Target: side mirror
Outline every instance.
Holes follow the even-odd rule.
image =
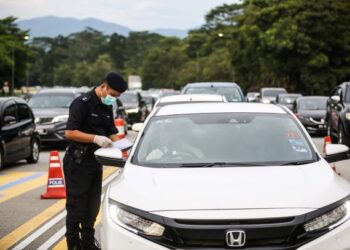
[[[10,124],[16,122],[16,118],[13,116],[8,116],[10,115],[4,117],[4,122],[3,122],[6,126],[6,124]]]
[[[331,99],[332,103],[337,104],[340,102],[340,96],[331,96]]]
[[[325,150],[325,154],[326,152],[324,159],[329,163],[335,162],[343,160],[346,160],[350,158],[349,149],[346,145],[338,144],[327,144]]]
[[[123,167],[125,166],[126,161],[123,157],[122,151],[116,148],[101,148],[97,150],[96,150],[94,154],[97,161],[102,165],[108,166]]]
[[[132,130],[136,132],[138,132],[142,129],[143,125],[143,123],[136,123],[132,125]]]

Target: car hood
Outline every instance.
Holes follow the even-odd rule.
[[[297,112],[300,114],[298,115],[302,116],[316,118],[326,118],[326,110],[308,110],[306,111],[302,110]]]
[[[149,212],[166,211],[237,209],[255,209],[302,208],[306,209],[319,208],[346,197],[350,192],[350,185],[345,180],[334,173],[325,161],[321,160],[319,162],[301,166],[242,167],[194,168],[175,169],[142,167],[128,164],[120,176],[110,184],[109,197],[117,202]]]
[[[48,117],[53,117],[63,115],[68,115],[69,113],[69,109],[63,108],[59,108],[55,109],[33,109],[33,114],[34,112],[35,117],[39,117],[39,118],[43,117],[50,118]]]

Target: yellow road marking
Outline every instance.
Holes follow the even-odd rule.
[[[2,191],[1,194],[4,197],[0,197],[0,203],[1,203],[8,200],[27,192],[37,188],[41,186],[44,186],[47,182],[47,175],[43,175],[38,178],[31,181],[25,182],[17,185],[13,187]]]
[[[6,173],[2,173],[5,175],[0,175],[0,185],[2,185],[10,183],[22,178],[29,176],[35,173],[36,172],[8,172]]]
[[[0,249],[8,249],[17,243],[30,233],[43,224],[55,215],[65,208],[65,199],[61,199],[39,214],[23,224],[19,227],[0,239]],[[105,179],[116,171],[116,168],[112,167],[107,167],[103,172],[103,179]],[[44,176],[46,184],[47,176]],[[28,189],[24,191],[25,193]]]

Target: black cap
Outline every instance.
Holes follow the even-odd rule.
[[[111,72],[106,75],[105,80],[109,86],[110,87],[115,90],[121,93],[125,92],[128,88],[128,84],[127,83],[120,74],[119,74],[115,72]]]

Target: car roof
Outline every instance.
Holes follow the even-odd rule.
[[[15,101],[17,103],[26,103],[24,104],[28,103],[23,99],[19,97],[0,97],[0,103],[4,103],[8,101]]]
[[[186,88],[191,87],[231,87],[233,86],[238,87],[240,88],[238,84],[233,82],[197,82],[195,83],[189,83],[185,86]]]
[[[328,99],[328,97],[326,96],[301,96],[303,97],[299,97],[298,100],[309,99]]]
[[[74,94],[78,93],[82,93],[82,90],[77,88],[71,87],[73,88],[52,88],[42,89],[36,92],[34,95],[39,94],[56,93],[70,93]]]
[[[183,94],[181,95],[177,95],[161,97],[159,101],[160,104],[170,103],[185,102],[221,102],[225,101],[225,98],[224,97],[220,95],[208,94]]]
[[[261,88],[261,90],[287,90],[285,88],[273,87],[263,87],[265,88]]]
[[[287,113],[283,107],[272,104],[252,103],[223,103],[217,102],[219,103],[194,103],[178,104],[166,105],[159,108],[155,114],[155,116],[177,115],[184,114],[222,113],[262,113],[281,114],[285,114]]]
[[[280,97],[293,96],[300,96],[301,98],[302,94],[294,93],[285,93],[277,95]]]

